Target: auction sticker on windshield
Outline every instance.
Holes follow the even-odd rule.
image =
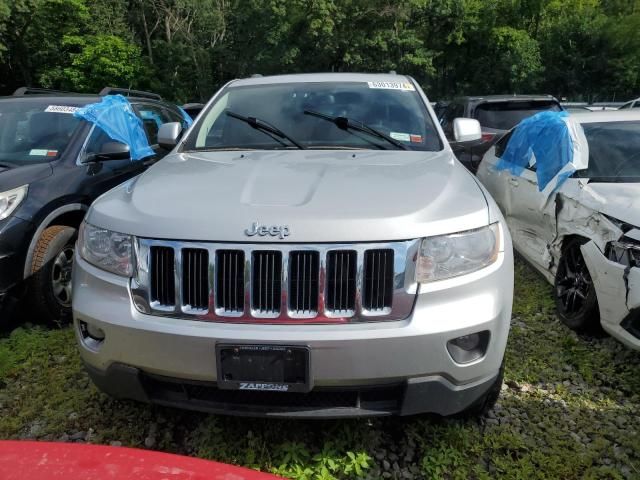
[[[53,113],[65,113],[72,114],[79,110],[79,107],[71,106],[50,105],[43,111]]]
[[[406,133],[396,132],[390,132],[389,136],[394,139],[397,140],[402,141],[409,142],[411,138],[410,134]]]
[[[379,81],[374,82],[367,82],[369,88],[382,89],[386,89],[406,91],[415,91],[415,87],[411,83],[407,82],[397,82]]]

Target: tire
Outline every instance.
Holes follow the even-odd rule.
[[[489,389],[471,405],[457,415],[456,416],[464,419],[475,418],[483,416],[490,410],[493,408],[499,398],[504,378],[504,372],[505,362],[503,358],[498,375],[496,379]]]
[[[33,320],[62,325],[71,319],[71,273],[77,230],[71,227],[55,225],[45,229],[38,241],[35,248],[31,269],[32,276],[30,280],[31,292],[33,297],[32,310],[37,317]]]
[[[580,238],[573,238],[564,246],[557,270],[554,285],[554,293],[557,316],[568,328],[581,333],[601,333],[601,329],[598,303],[595,288],[580,248],[587,240]]]

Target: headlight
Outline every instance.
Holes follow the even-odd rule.
[[[0,192],[0,220],[7,218],[18,206],[27,194],[28,188],[28,184],[5,192]]]
[[[110,231],[106,229],[96,227],[83,221],[80,229],[78,242],[80,249],[80,254],[84,260],[99,268],[122,276],[131,277],[133,273],[133,236]]]
[[[481,269],[496,261],[500,248],[500,230],[499,223],[495,223],[486,227],[452,234],[423,238],[421,245],[416,270],[416,281],[424,283],[450,278],[470,273]]]

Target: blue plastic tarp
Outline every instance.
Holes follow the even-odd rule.
[[[573,143],[568,126],[564,119],[568,116],[567,112],[545,111],[530,117],[520,122],[513,133],[503,154],[496,166],[497,170],[507,170],[516,176],[521,176],[524,170],[531,162],[533,156],[535,156],[536,173],[539,191],[543,191],[552,180],[557,177],[555,191],[575,170],[571,165],[573,158]]]
[[[178,106],[178,108],[182,114],[187,126],[187,128],[191,126],[193,122],[193,120],[191,117],[182,107]]]
[[[137,117],[130,102],[123,95],[107,95],[99,102],[87,105],[75,112],[74,116],[92,123],[103,130],[113,140],[127,144],[130,149],[132,160],[139,160],[155,154],[149,144],[141,119]]]

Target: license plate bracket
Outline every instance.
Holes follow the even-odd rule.
[[[266,391],[283,392],[307,392],[311,390],[310,371],[310,351],[308,347],[277,345],[240,345],[218,344],[216,350],[218,388],[230,390]]]

